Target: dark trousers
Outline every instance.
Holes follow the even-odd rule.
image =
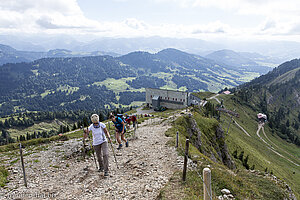
[[[108,172],[108,166],[109,168],[108,159],[108,142],[104,142],[104,143],[97,145],[94,146],[94,149],[96,153],[98,162],[100,167],[100,169],[104,169],[104,171]]]

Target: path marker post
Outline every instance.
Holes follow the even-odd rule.
[[[184,183],[186,180],[187,165],[188,159],[189,142],[189,139],[186,139],[185,153],[184,158],[183,174],[183,178],[182,179]]]
[[[20,142],[19,144],[20,152],[21,162],[23,174],[24,182],[25,187],[27,187],[27,183],[25,170],[23,156],[22,148],[22,144]]]
[[[179,132],[177,130],[176,137],[176,148],[178,148],[179,138]]]

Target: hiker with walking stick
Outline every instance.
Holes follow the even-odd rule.
[[[108,170],[109,165],[108,160],[108,141],[111,142],[110,135],[107,129],[105,124],[100,122],[99,120],[99,116],[97,114],[93,114],[91,117],[92,124],[89,126],[87,130],[85,130],[84,138],[88,137],[90,131],[92,131],[93,139],[93,146],[96,153],[98,162],[100,167],[99,170],[100,172],[104,171],[104,176],[108,176],[109,175]]]

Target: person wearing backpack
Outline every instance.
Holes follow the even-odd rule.
[[[137,119],[135,115],[133,115],[131,116],[131,120],[133,123],[133,127],[134,129],[137,122]]]
[[[120,150],[122,147],[122,141],[121,141],[122,139],[125,143],[127,148],[129,146],[128,143],[129,142],[125,139],[125,135],[126,129],[125,123],[121,116],[115,116],[112,114],[111,113],[110,118],[114,124],[116,129],[116,137],[118,144],[119,142],[119,147],[116,149]],[[121,139],[120,141],[120,137],[121,135]]]
[[[109,159],[108,152],[108,141],[111,142],[110,135],[107,129],[105,124],[100,122],[99,120],[99,116],[97,114],[93,114],[91,117],[92,124],[89,126],[87,130],[85,130],[84,138],[88,137],[90,131],[92,131],[93,139],[93,146],[97,156],[97,158],[99,165],[99,170],[100,172],[104,171],[104,176],[108,176],[109,174],[109,166],[108,157]]]
[[[125,113],[125,123],[126,121],[125,125],[126,123],[126,128],[129,130],[130,129],[131,117],[127,115],[129,114]]]

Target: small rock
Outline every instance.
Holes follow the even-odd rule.
[[[222,194],[230,195],[228,194],[232,193],[227,189],[223,189],[221,190]]]
[[[218,200],[224,200],[223,196],[221,194],[219,197],[218,195]]]
[[[146,186],[146,191],[148,192],[152,192],[154,190],[148,186]]]

